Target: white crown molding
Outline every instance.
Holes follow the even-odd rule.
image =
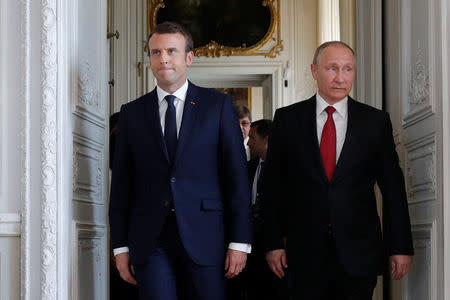
[[[21,180],[21,216],[19,216],[21,241],[21,300],[30,300],[30,276],[31,272],[30,265],[30,254],[31,250],[30,245],[30,208],[31,204],[30,183],[30,112],[31,95],[30,90],[30,69],[31,29],[30,20],[31,18],[30,1],[22,0],[21,5],[22,16],[21,25],[22,44],[21,79],[22,86],[21,90],[22,108],[22,113],[21,148],[22,155],[21,160],[22,169]]]
[[[57,141],[57,112],[56,108],[57,88],[57,5],[56,0],[41,0],[41,91],[42,95],[41,106],[41,216],[41,284],[40,299],[45,300],[56,299],[57,291],[57,257],[56,253],[57,241],[57,207],[56,166],[57,159],[56,155]]]

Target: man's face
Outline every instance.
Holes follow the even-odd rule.
[[[250,127],[251,123],[249,117],[244,117],[239,119],[240,126],[242,131],[244,140],[249,136]]]
[[[317,82],[319,95],[330,104],[334,104],[349,95],[353,82],[355,74],[355,66],[354,57],[351,51],[345,47],[335,46],[328,46],[327,48],[323,49],[321,54],[318,58],[317,65],[311,64],[311,69],[313,77]]]
[[[153,73],[157,80],[158,85],[167,92],[172,93],[181,87],[185,82],[187,78],[187,67],[191,65],[193,60],[193,52],[186,53],[185,51],[186,41],[183,35],[179,33],[174,34],[153,34],[149,41],[150,65]]]
[[[262,138],[257,134],[257,127],[259,126],[254,126],[250,128],[249,135],[249,139],[247,145],[248,145],[250,149],[250,153],[252,158],[265,156],[268,146],[268,137]]]

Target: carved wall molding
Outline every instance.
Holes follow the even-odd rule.
[[[31,83],[30,79],[31,75],[31,64],[30,60],[31,42],[31,16],[30,1],[26,0],[21,0],[21,39],[21,81],[22,85],[20,98],[22,99],[21,130],[21,167],[22,171],[21,176],[21,210],[20,215],[15,218],[19,220],[21,243],[21,300],[30,300],[30,276],[31,272],[30,263],[31,242],[30,231],[30,208],[31,204],[30,181],[30,177],[31,161],[30,156],[31,152],[30,148],[31,132],[30,114],[31,92]]]
[[[407,167],[406,171],[407,181],[407,186],[409,202],[411,204],[419,203],[434,200],[436,199],[436,138],[434,133],[408,143],[405,145],[407,161],[406,162]]]
[[[107,261],[104,254],[107,250],[101,245],[105,245],[104,239],[106,239],[106,225],[86,222],[73,221],[74,244],[72,256],[72,299],[77,300],[82,300],[80,293],[80,288],[83,283],[79,281],[80,275],[79,266],[82,265],[79,261],[84,251],[90,251],[93,255],[93,262],[85,265],[89,266],[92,270],[90,276],[98,279],[97,283],[101,282],[101,277],[107,276],[107,274],[101,271],[107,269],[106,267],[102,268],[102,264],[106,264]],[[89,295],[93,298],[104,299],[106,296],[106,289],[102,291],[102,287],[99,287],[90,292],[98,292],[94,295]],[[94,269],[97,273],[92,273]],[[96,270],[95,266],[99,267]]]
[[[73,200],[77,201],[100,204],[104,204],[103,197],[103,189],[102,184],[105,171],[103,166],[104,146],[91,140],[73,133]],[[84,176],[81,170],[85,172],[90,170],[88,176]]]
[[[57,112],[56,108],[57,90],[57,0],[41,0],[41,90],[42,94],[41,113],[41,223],[41,284],[40,299],[45,300],[51,300],[56,299],[57,287],[57,194],[56,186],[57,140]]]
[[[418,47],[416,54],[415,64],[412,67],[410,79],[408,85],[409,85],[408,98],[409,98],[410,110],[412,110],[429,102],[429,76],[428,71],[425,67],[425,59],[422,48]]]
[[[434,103],[435,83],[432,76],[435,72],[436,67],[434,64],[434,54],[429,45],[433,45],[433,22],[435,15],[432,2],[412,1],[401,1],[401,11],[402,15],[401,32],[402,46],[403,52],[401,58],[402,69],[407,79],[402,81],[402,94],[403,128],[406,128],[424,120],[434,114]],[[423,30],[416,30],[419,28],[423,28]],[[420,14],[422,18],[417,18]]]
[[[0,237],[19,237],[21,234],[21,219],[19,214],[13,213],[1,213],[0,216]]]
[[[91,67],[88,61],[85,60],[80,63],[78,75],[78,100],[86,106],[93,109],[97,111],[99,110],[99,91],[98,86],[96,86],[97,81],[91,69]]]
[[[410,271],[404,279],[403,290],[403,295],[404,299],[436,299],[433,296],[433,289],[437,289],[436,282],[433,278],[436,271],[437,266],[436,249],[437,245],[436,236],[436,220],[430,222],[414,223],[411,226],[414,250],[415,250],[414,261]]]
[[[71,88],[73,93],[72,108],[72,112],[76,115],[95,124],[100,127],[105,128],[105,122],[106,115],[104,110],[105,106],[102,102],[102,94],[105,83],[97,71],[101,69],[106,62],[101,52],[107,50],[98,37],[103,36],[104,32],[99,32],[101,29],[96,26],[87,27],[83,18],[86,9],[95,10],[90,12],[96,15],[97,20],[101,20],[103,12],[102,7],[102,1],[76,1],[73,5],[74,13],[72,21],[77,24],[73,40],[74,46],[72,50],[74,70],[72,85]],[[78,39],[84,36],[88,39],[96,41],[96,44],[87,47],[84,43],[80,43]],[[99,50],[94,52],[92,48]],[[92,4],[92,7],[87,6]]]

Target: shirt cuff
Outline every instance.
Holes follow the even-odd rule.
[[[121,248],[117,248],[113,249],[113,252],[114,256],[115,256],[122,253],[129,252],[129,248],[127,247],[119,247]]]
[[[250,245],[252,244],[242,243],[238,243],[233,242],[229,243],[229,249],[230,249],[244,252],[248,254],[251,253],[252,246]]]

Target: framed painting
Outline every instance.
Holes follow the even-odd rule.
[[[191,32],[194,42],[194,55],[199,56],[215,57],[239,55],[262,55],[273,58],[283,50],[282,41],[280,37],[280,29],[279,0],[151,0],[147,0],[147,28],[148,34],[157,24],[167,21],[173,21],[182,24]]]

